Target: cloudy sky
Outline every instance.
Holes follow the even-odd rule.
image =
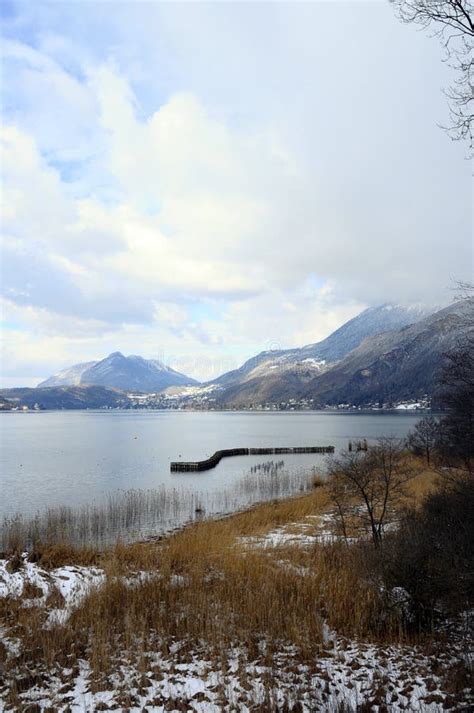
[[[265,348],[297,346],[318,340],[365,307],[389,301],[443,304],[451,299],[452,280],[470,278],[472,269],[472,231],[470,169],[465,146],[451,141],[438,125],[448,120],[443,89],[453,80],[436,40],[398,21],[385,0],[299,3],[179,3],[99,1],[21,2],[2,0],[2,271],[2,386],[31,385],[61,368],[118,350],[161,359],[197,378],[210,378]]]

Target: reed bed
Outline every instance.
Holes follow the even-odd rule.
[[[0,525],[0,551],[5,553],[29,551],[45,545],[51,546],[60,544],[78,548],[104,548],[119,540],[128,543],[149,537],[163,535],[187,524],[208,518],[231,513],[260,502],[282,498],[310,490],[312,486],[312,475],[305,471],[295,472],[284,471],[282,461],[276,464],[270,462],[262,464],[227,488],[220,491],[197,492],[186,488],[161,488],[145,490],[131,489],[108,496],[104,503],[79,507],[61,507],[51,508],[33,517],[26,517],[20,514],[5,518]]]

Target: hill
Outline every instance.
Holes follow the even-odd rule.
[[[119,391],[98,386],[60,386],[58,387],[32,388],[20,388],[4,389],[0,391],[0,398],[14,408],[28,407],[30,409],[86,409],[109,408],[122,408],[130,403],[127,396]]]

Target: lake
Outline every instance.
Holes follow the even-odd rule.
[[[0,489],[0,517],[17,513],[30,515],[47,507],[60,505],[77,506],[104,502],[107,497],[123,490],[165,488],[198,491],[209,499],[244,482],[239,492],[244,500],[251,486],[251,468],[272,461],[284,461],[283,471],[294,476],[287,488],[294,489],[299,473],[306,477],[313,467],[323,470],[326,457],[318,455],[246,456],[223,459],[216,468],[202,473],[170,473],[170,460],[202,460],[218,449],[238,447],[333,445],[338,449],[346,447],[350,439],[374,439],[381,436],[404,437],[421,416],[413,413],[289,412],[224,412],[128,411],[54,411],[0,414]]]

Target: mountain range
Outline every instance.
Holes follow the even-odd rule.
[[[226,373],[209,383],[228,389],[241,386],[245,383],[254,380],[255,386],[258,381],[267,382],[284,379],[290,382],[296,376],[301,380],[310,379],[328,370],[332,364],[336,363],[361,344],[365,338],[385,332],[399,329],[416,322],[430,315],[434,310],[420,305],[403,306],[397,305],[386,304],[373,308],[369,308],[344,324],[324,340],[298,348],[283,350],[264,351],[248,360],[238,369]]]
[[[404,401],[414,401],[435,395],[440,366],[446,353],[474,326],[474,298],[469,298],[436,310],[420,306],[384,305],[366,310],[346,323],[322,341],[299,348],[265,351],[248,360],[240,367],[203,384],[166,366],[162,362],[114,352],[102,360],[77,364],[43,381],[36,389],[10,389],[0,391],[0,398],[7,401],[0,408],[7,408],[10,403],[29,406],[37,404],[45,408],[127,407],[134,404],[130,392],[160,394],[163,404],[231,408],[246,408],[270,404],[279,405],[290,402],[300,402],[312,408],[347,405],[363,407],[378,405],[388,407]]]
[[[383,330],[383,315],[393,313],[389,305],[366,311],[343,326],[321,343],[285,352],[265,352],[245,363],[241,369],[227,374],[213,381],[215,402],[235,407],[247,407],[258,404],[304,399],[312,403],[313,407],[347,404],[358,406],[391,405],[407,400],[417,400],[434,394],[443,354],[451,349],[466,332],[468,322],[473,325],[474,299],[455,303],[430,315],[424,310],[409,310],[396,308],[399,327]]]

